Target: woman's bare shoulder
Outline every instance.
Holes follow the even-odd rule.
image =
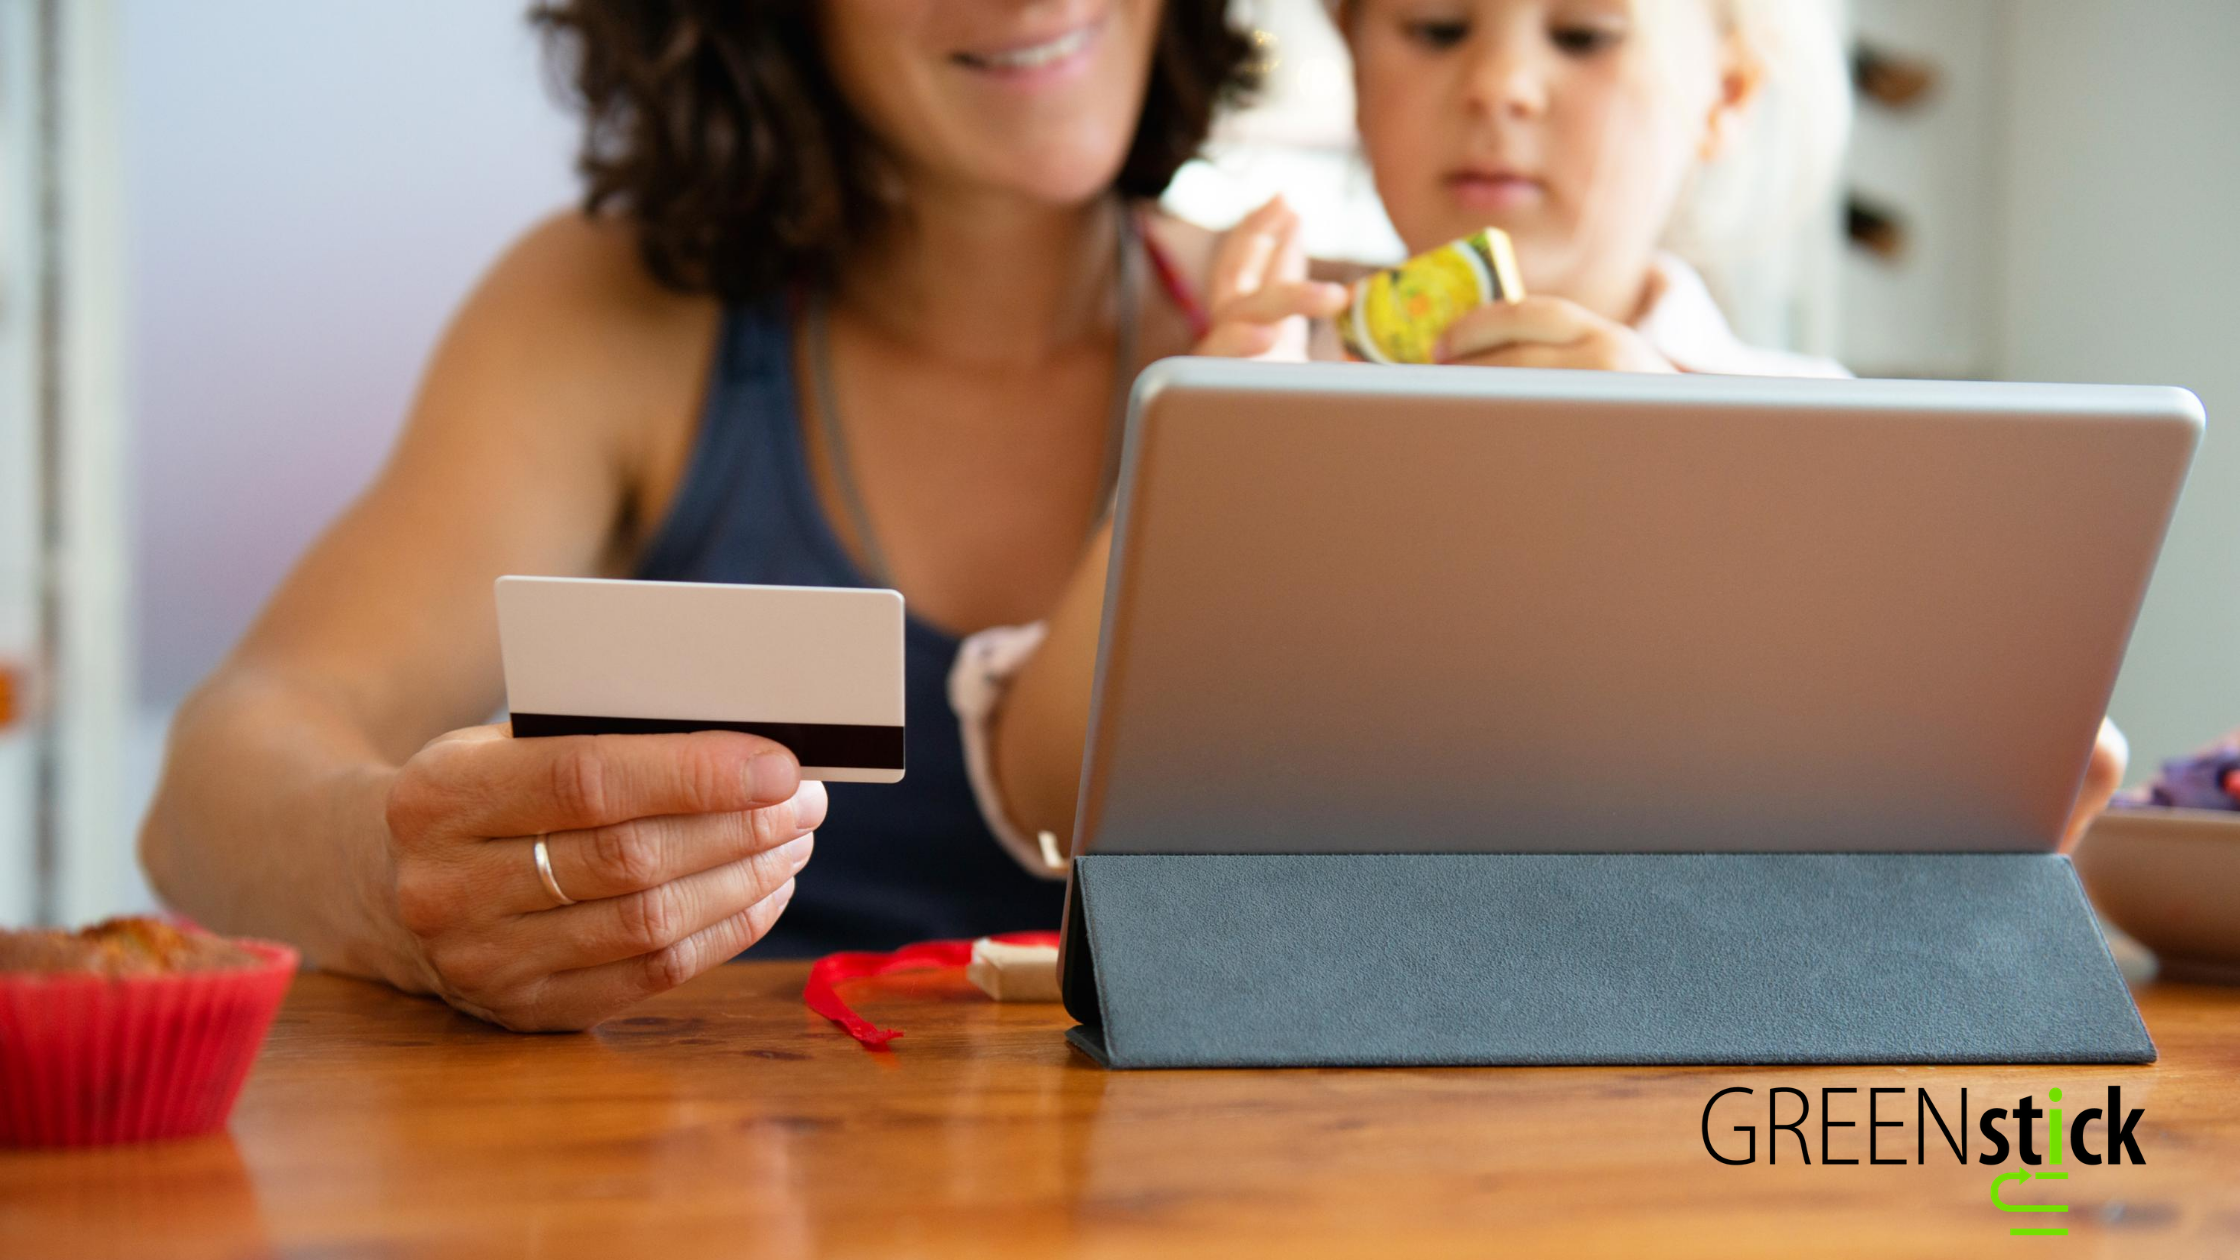
[[[628,224],[571,211],[555,214],[526,231],[492,265],[456,316],[432,364],[418,418],[440,423],[509,424],[546,442],[563,431],[592,444],[621,465],[624,480],[659,479],[689,441],[721,307],[712,296],[677,292],[658,283],[641,260]]]
[[[568,211],[552,215],[520,236],[491,268],[461,314],[458,331],[496,335],[524,350],[548,348],[535,358],[559,368],[598,374],[645,364],[650,353],[657,367],[672,360],[697,358],[697,349],[679,344],[711,331],[720,311],[715,298],[679,292],[656,281],[639,256],[633,234],[625,222]]]

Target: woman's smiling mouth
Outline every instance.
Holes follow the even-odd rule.
[[[1042,77],[1058,73],[1084,60],[1105,24],[1101,18],[1039,42],[1015,45],[997,49],[980,49],[951,53],[951,61],[974,70],[1007,78]]]

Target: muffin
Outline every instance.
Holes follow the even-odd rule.
[[[222,1127],[297,964],[297,954],[283,945],[223,938],[153,918],[115,919],[81,931],[0,931],[0,1146],[90,1145],[199,1134]]]

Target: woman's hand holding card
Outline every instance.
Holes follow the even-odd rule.
[[[515,1031],[583,1029],[732,957],[765,935],[786,907],[828,805],[822,782],[802,781],[793,754],[772,741],[732,731],[514,739],[503,725],[455,731],[432,741],[397,771],[387,795],[390,912],[408,935],[420,975],[396,978],[406,987],[433,991],[461,1009]]]

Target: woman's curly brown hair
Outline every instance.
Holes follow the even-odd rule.
[[[579,167],[586,179],[585,212],[618,212],[634,226],[642,258],[655,278],[675,288],[741,301],[767,294],[794,280],[828,278],[847,247],[879,229],[893,209],[880,190],[884,166],[875,141],[847,107],[825,69],[811,0],[539,0],[529,13],[587,117]],[[1140,124],[1114,184],[1125,197],[1155,198],[1203,142],[1218,107],[1258,85],[1253,42],[1227,24],[1225,0],[1166,0]]]

